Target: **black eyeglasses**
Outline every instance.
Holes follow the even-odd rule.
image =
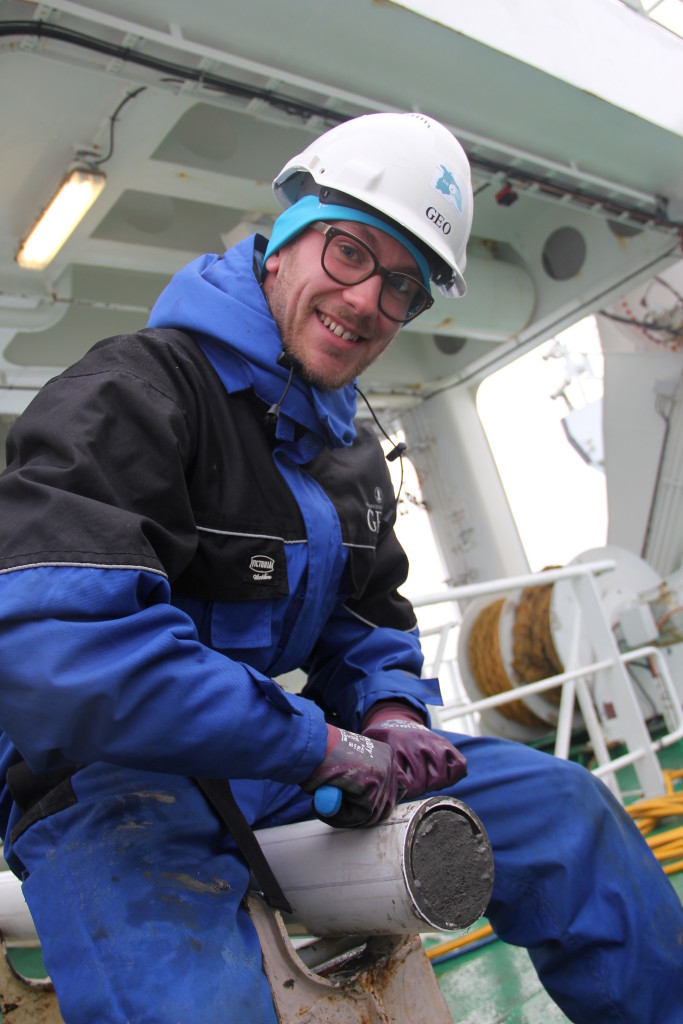
[[[401,323],[407,323],[433,305],[433,299],[422,283],[412,276],[383,267],[370,247],[361,239],[346,230],[321,222],[317,222],[310,226],[323,234],[325,239],[321,257],[321,265],[330,278],[338,283],[349,286],[359,284],[377,274],[383,279],[378,302],[380,311],[390,320]]]

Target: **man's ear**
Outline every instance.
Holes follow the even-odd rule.
[[[276,252],[268,257],[264,264],[266,272],[276,274],[279,269],[281,261],[280,252]]]

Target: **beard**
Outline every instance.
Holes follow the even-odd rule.
[[[280,330],[282,347],[286,355],[283,365],[292,366],[300,379],[308,385],[322,391],[332,391],[339,390],[351,383],[374,361],[374,356],[364,350],[362,341],[358,342],[358,348],[356,356],[351,362],[341,361],[336,365],[333,357],[323,369],[317,369],[311,358],[306,339],[306,318],[313,316],[317,317],[316,307],[314,303],[291,321],[283,315],[283,308],[278,303],[279,295],[277,290],[268,297],[271,312]],[[356,320],[351,313],[339,311],[338,315],[347,321]],[[362,334],[365,325],[360,323],[358,333]]]
[[[310,269],[298,260],[298,253],[294,248],[280,264],[276,276],[265,278],[263,289],[271,314],[279,329],[283,349],[289,359],[295,361],[295,369],[300,379],[310,386],[323,391],[339,390],[350,384],[377,358],[393,339],[395,332],[390,332],[383,341],[377,313],[370,316],[360,315],[342,303],[341,296],[333,294],[340,289],[330,281],[330,289],[321,292],[305,286]],[[358,335],[358,340],[346,349],[340,348],[338,339],[330,332],[328,345],[325,341],[324,329],[320,319],[318,309],[324,309],[327,315],[347,325],[349,330]]]
[[[337,372],[328,371],[323,374],[318,372],[313,368],[307,366],[292,352],[292,347],[297,350],[296,344],[293,346],[289,344],[287,338],[283,337],[282,342],[283,350],[286,355],[282,365],[293,367],[296,374],[305,384],[322,391],[333,391],[340,390],[352,382],[367,366],[372,360],[365,361],[361,368],[354,367],[353,371],[346,371],[341,369]]]

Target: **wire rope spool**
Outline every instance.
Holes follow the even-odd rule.
[[[472,602],[465,611],[458,646],[458,661],[465,690],[472,701],[510,691],[526,683],[543,679],[563,670],[553,643],[549,619],[550,609],[550,586],[523,590],[499,599],[479,598]],[[485,732],[523,742],[530,742],[549,732],[558,722],[559,690],[550,694],[524,696],[519,700],[480,712]]]
[[[549,678],[579,664],[589,664],[594,658],[586,635],[579,630],[577,642],[573,639],[579,608],[572,581],[567,579],[519,590],[503,598],[482,597],[472,602],[465,610],[458,646],[458,660],[465,689],[472,702],[510,691],[527,684]],[[677,580],[667,593],[667,606],[662,605],[663,583],[652,567],[627,550],[610,545],[580,553],[569,565],[609,560],[615,561],[615,569],[595,577],[599,598],[612,628],[618,627],[620,614],[630,606],[648,600],[659,620],[678,629],[683,587]],[[541,694],[530,694],[510,703],[481,711],[482,723],[488,733],[529,743],[557,726],[561,693],[560,687]],[[594,692],[594,700],[601,707],[604,679],[590,675],[585,678]],[[655,706],[640,695],[644,715]],[[581,712],[574,710],[574,728],[581,728]]]
[[[553,584],[548,584],[538,587],[530,587],[523,590],[517,606],[513,631],[513,668],[522,683],[536,682],[564,671],[564,667],[554,644],[550,615],[550,609]],[[559,690],[550,690],[544,699],[559,705],[561,695]]]
[[[459,645],[458,657],[465,689],[472,700],[497,695],[564,672],[564,665],[554,637],[557,624],[552,602],[553,583],[527,587],[500,599],[483,598],[473,601],[465,611]],[[483,725],[488,733],[529,743],[556,728],[562,691],[559,687],[541,694],[530,694],[510,703],[481,712]],[[574,714],[574,727],[581,727],[581,714],[577,710]]]
[[[515,613],[510,599],[501,598],[482,608],[472,625],[467,644],[467,654],[471,670],[481,694],[485,696],[493,696],[513,689],[514,685],[509,669],[509,659],[503,656],[504,645],[501,633],[501,621],[507,637],[510,613]],[[542,726],[543,722],[533,713],[523,701],[514,701],[499,708],[500,714],[511,721],[530,726]]]

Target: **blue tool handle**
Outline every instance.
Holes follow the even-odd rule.
[[[322,817],[331,817],[338,813],[341,807],[342,801],[342,789],[328,785],[323,785],[316,790],[314,796],[314,806],[317,813]]]

